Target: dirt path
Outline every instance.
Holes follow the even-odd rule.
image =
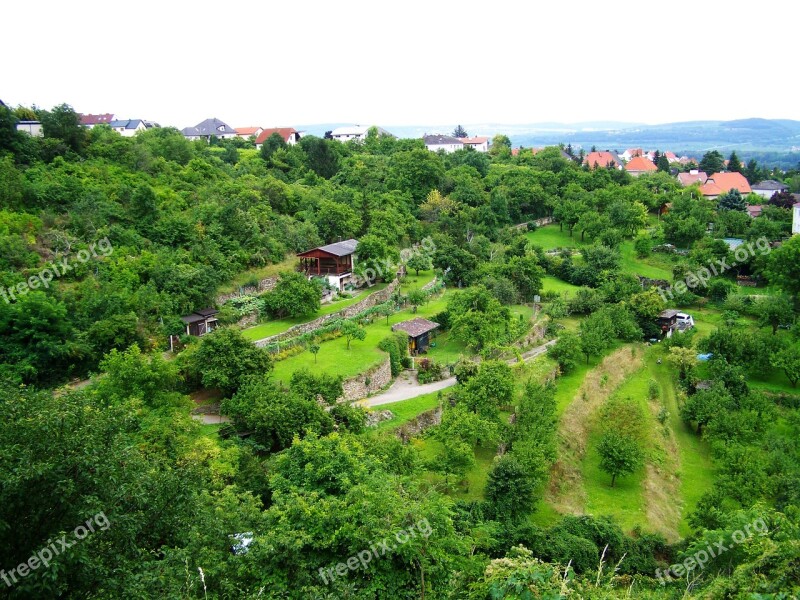
[[[410,399],[454,386],[456,382],[456,377],[451,377],[444,380],[423,385],[418,384],[411,372],[405,370],[386,391],[371,397],[361,400],[358,404],[368,407],[372,407]],[[522,354],[523,361],[528,361],[545,353],[550,345],[554,344],[556,340],[552,340],[542,345],[527,351]],[[517,359],[511,359],[508,364],[514,364]]]
[[[565,411],[559,424],[558,435],[558,458],[551,469],[550,482],[545,495],[546,501],[561,514],[585,514],[587,497],[581,472],[581,462],[585,454],[591,426],[592,415],[610,397],[629,375],[642,367],[642,349],[634,346],[626,345],[605,358],[598,366],[588,372],[572,401]]]

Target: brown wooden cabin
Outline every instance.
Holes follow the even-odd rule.
[[[297,255],[300,260],[298,270],[310,277],[314,276],[325,277],[335,286],[342,290],[345,284],[351,280],[354,264],[354,256],[358,241],[354,239],[347,240],[330,244],[303,252]]]
[[[439,324],[420,317],[398,323],[392,326],[392,331],[402,331],[408,334],[409,338],[409,350],[412,355],[426,352],[430,344],[430,336],[433,331],[439,327]]]
[[[186,334],[194,336],[202,336],[216,329],[218,321],[215,316],[219,311],[212,308],[207,308],[196,311],[192,314],[181,317],[181,319],[186,325]]]
[[[660,312],[658,319],[658,323],[663,335],[666,335],[677,327],[677,316],[680,311],[673,309],[668,309]]]

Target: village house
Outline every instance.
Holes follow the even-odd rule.
[[[700,189],[703,196],[709,199],[713,200],[735,188],[744,196],[751,193],[751,188],[745,177],[741,173],[735,172],[723,172],[716,173],[709,177]]]
[[[756,218],[762,215],[763,209],[763,205],[749,205],[746,210],[751,218]]]
[[[314,276],[326,278],[331,285],[339,291],[343,291],[346,285],[354,283],[353,271],[356,257],[355,253],[358,243],[356,239],[349,239],[309,250],[296,254],[300,260],[298,270],[306,274],[309,278]]]
[[[458,138],[449,135],[433,134],[425,134],[423,137],[424,144],[429,151],[436,152],[441,150],[448,154],[464,148],[464,143]]]
[[[430,337],[433,331],[439,327],[438,323],[419,317],[398,323],[392,326],[392,331],[401,331],[406,333],[409,337],[409,352],[413,355],[425,353],[430,345]]]
[[[707,174],[705,172],[693,169],[686,173],[678,173],[677,178],[680,183],[684,186],[687,187],[696,183],[705,184],[708,178]]]
[[[638,156],[643,156],[644,152],[642,148],[629,148],[624,151],[620,156],[624,161],[629,161]]]
[[[300,139],[300,133],[293,128],[289,127],[281,127],[277,128],[262,129],[257,135],[255,142],[257,149],[260,149],[264,142],[272,136],[272,135],[277,134],[283,139],[286,144],[292,146],[298,143]]]
[[[235,128],[236,133],[237,137],[244,139],[248,139],[252,136],[257,137],[263,130],[263,128],[258,126],[252,126],[248,127],[243,127]]]
[[[110,124],[114,119],[114,114],[108,113],[103,114],[80,114],[80,124],[91,130],[94,126],[102,124]]]
[[[25,120],[21,121],[18,121],[16,125],[16,130],[24,132],[34,137],[42,137],[43,135],[42,125],[40,121]]]
[[[205,120],[193,127],[187,127],[180,131],[187,140],[193,141],[197,140],[201,140],[209,141],[212,135],[219,139],[228,139],[237,137],[236,130],[217,118],[210,118]]]
[[[636,156],[625,165],[625,169],[631,176],[636,177],[641,176],[639,175],[656,172],[658,169],[652,161],[642,156]]]
[[[800,202],[793,204],[793,213],[792,234],[796,235],[800,234]]]
[[[137,132],[145,130],[149,128],[146,121],[139,119],[134,119],[132,120],[114,120],[109,123],[110,127],[124,137],[133,137]]]
[[[776,180],[766,180],[756,183],[751,186],[752,192],[766,199],[770,199],[776,193],[788,191],[788,186]]]
[[[356,125],[352,126],[345,126],[334,129],[331,133],[331,138],[341,142],[345,142],[353,140],[363,141],[366,139],[370,129],[375,128],[380,136],[386,136],[395,137],[394,135],[382,128],[375,126],[367,126]]]
[[[463,144],[465,148],[470,147],[479,152],[488,152],[490,143],[489,137],[477,136],[473,137],[458,138]]]
[[[584,164],[589,166],[590,169],[599,168],[615,168],[619,170],[623,169],[623,161],[616,152],[604,151],[592,151],[587,154],[584,160]]]

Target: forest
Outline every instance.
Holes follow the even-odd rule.
[[[585,166],[560,147],[513,152],[507,136],[495,135],[489,152],[431,153],[420,140],[378,135],[345,143],[307,135],[291,146],[276,134],[257,149],[252,139],[188,141],[174,128],[153,128],[126,139],[102,124],[86,130],[69,104],[48,110],[0,107],[0,399],[0,596],[11,598],[686,598],[794,598],[800,591],[800,236],[791,237],[791,195],[778,193],[768,201],[730,191],[711,201],[664,171],[633,178],[623,170]],[[337,292],[296,272],[298,251],[357,238],[359,270],[371,287]],[[351,378],[366,382],[384,360],[397,380],[413,365],[419,384],[453,379],[440,391],[388,405],[340,401]],[[407,338],[391,327],[419,316],[440,326],[427,356],[410,357]],[[220,329],[201,337],[187,336],[182,316],[207,307],[219,309]],[[658,322],[667,308],[693,314],[694,328],[666,337]],[[229,421],[213,425],[195,418],[198,398],[211,396]],[[800,172],[759,169],[756,163],[737,167],[752,178],[772,177],[796,185]],[[351,317],[337,312],[383,290],[386,298]],[[43,123],[42,138],[16,131],[16,122],[34,117]],[[310,332],[286,333],[327,314],[332,318]],[[252,291],[270,275],[278,281],[268,292]],[[376,426],[372,415],[386,407],[392,417]],[[750,204],[765,205],[758,219],[746,213]]]

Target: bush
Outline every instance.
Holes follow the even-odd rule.
[[[423,358],[417,361],[418,372],[417,373],[417,378],[419,383],[424,384],[445,379],[444,366],[431,359]]]
[[[410,367],[410,359],[408,359],[408,339],[405,333],[397,332],[385,338],[379,343],[378,347],[389,354],[391,371],[392,377],[396,377],[404,367],[404,360],[407,360]]]
[[[432,321],[438,323],[440,327],[439,330],[442,331],[446,331],[450,329],[451,325],[450,313],[446,310],[437,314],[432,317]]]

